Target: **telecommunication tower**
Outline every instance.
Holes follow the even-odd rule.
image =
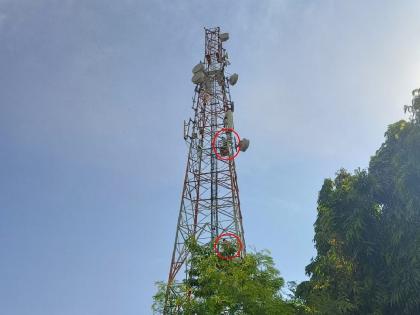
[[[192,81],[195,85],[195,90],[192,108],[194,112],[193,118],[184,123],[184,138],[189,147],[187,163],[175,239],[168,280],[165,301],[164,315],[182,314],[182,310],[174,303],[177,295],[181,294],[177,284],[179,279],[188,280],[189,261],[190,255],[186,243],[189,239],[194,238],[199,245],[209,245],[222,235],[235,235],[242,245],[238,253],[241,258],[245,253],[245,245],[236,169],[234,160],[240,151],[245,152],[249,145],[249,140],[240,138],[234,129],[233,120],[234,104],[231,99],[230,92],[230,87],[236,84],[238,77],[236,73],[229,75],[225,70],[229,64],[228,55],[222,44],[229,39],[229,33],[220,33],[220,27],[205,29],[205,46],[204,59],[194,67]]]

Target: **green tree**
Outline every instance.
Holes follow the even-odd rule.
[[[383,264],[377,278],[382,287],[381,303],[384,314],[420,314],[420,121],[418,112],[414,111],[412,122],[400,121],[390,126],[386,134],[386,141],[371,160],[369,167],[369,173],[375,188],[375,198],[381,206],[382,212],[380,224],[382,229],[380,253]]]
[[[273,260],[267,252],[248,253],[244,258],[236,258],[232,260],[224,260],[217,257],[210,246],[199,246],[192,241],[188,246],[192,254],[190,276],[190,281],[182,283],[184,294],[182,299],[178,301],[183,310],[181,314],[241,314],[260,315],[295,314],[297,307],[284,300],[279,292],[284,285],[284,281],[275,267]],[[158,292],[154,297],[153,309],[157,314],[162,312],[165,295],[165,283],[158,283]],[[226,246],[228,252],[232,246]]]
[[[358,170],[354,176],[343,170],[339,170],[334,181],[326,179],[320,192],[318,202],[318,217],[315,224],[315,244],[318,255],[306,268],[307,274],[311,276],[311,281],[300,284],[297,289],[297,295],[304,298],[313,311],[322,314],[367,314],[372,313],[371,295],[374,290],[374,284],[366,280],[377,266],[374,255],[376,240],[374,236],[378,214],[378,209],[372,198],[370,190],[369,179],[366,172]],[[365,296],[370,298],[365,300]]]
[[[318,215],[315,225],[315,244],[318,254],[305,269],[311,280],[301,283],[296,290],[296,295],[306,303],[313,313],[324,314],[420,314],[420,145],[420,104],[414,103],[408,108],[412,115],[411,121],[400,121],[390,126],[385,134],[385,142],[371,159],[368,171],[357,170],[353,175],[341,169],[334,180],[326,179],[319,194],[318,203]]]

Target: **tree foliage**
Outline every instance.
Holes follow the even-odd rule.
[[[311,280],[299,284],[296,292],[297,296],[304,300],[314,313],[325,314],[420,314],[420,127],[419,116],[416,112],[410,122],[402,121],[390,125],[385,135],[387,139],[371,159],[368,171],[356,170],[353,175],[341,169],[334,180],[326,179],[319,194],[318,203],[318,215],[315,225],[315,244],[318,254],[305,269]]]
[[[281,297],[280,290],[284,285],[284,281],[275,267],[273,261],[268,252],[261,252],[249,253],[243,258],[236,258],[232,260],[224,260],[217,257],[210,246],[199,246],[193,242],[189,244],[189,249],[192,253],[190,274],[189,281],[182,284],[184,292],[182,300],[178,301],[183,310],[182,314],[230,314],[241,315],[249,314],[256,315],[295,314],[295,307]],[[156,313],[162,313],[165,294],[165,284],[158,283],[158,292],[154,297],[155,302],[153,308]],[[227,246],[225,250],[229,250],[232,246]]]

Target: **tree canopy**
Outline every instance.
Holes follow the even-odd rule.
[[[389,126],[384,143],[372,158],[367,171],[357,170],[352,174],[340,169],[334,180],[326,179],[319,194],[318,203],[318,215],[315,225],[315,244],[318,254],[305,269],[311,279],[300,284],[297,289],[297,296],[303,299],[314,313],[325,314],[420,314],[420,128],[418,109],[413,109],[413,119],[408,122],[402,120]]]
[[[268,252],[261,252],[249,253],[243,258],[237,258],[230,260],[223,260],[215,254],[211,246],[199,246],[192,241],[188,248],[192,252],[190,276],[190,281],[182,283],[185,293],[183,298],[177,301],[182,309],[182,314],[233,314],[237,315],[254,314],[265,315],[286,314],[295,314],[295,307],[290,303],[284,300],[280,292],[285,282],[275,267],[273,261]],[[159,283],[159,291],[154,297],[155,302],[153,308],[155,312],[160,313],[163,309],[165,294],[165,284]]]

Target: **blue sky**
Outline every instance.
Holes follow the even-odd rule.
[[[128,0],[60,1],[0,0],[0,313],[10,315],[73,315],[150,314],[155,281],[167,279],[187,153],[182,137],[182,124],[191,114],[191,67],[203,57],[203,26],[220,26],[232,36],[226,45],[232,64],[229,70],[239,73],[239,83],[231,89],[235,107],[235,127],[241,135],[251,139],[250,149],[236,159],[247,244],[258,249],[270,249],[285,280],[303,280],[305,266],[315,254],[312,243],[317,194],[325,177],[332,177],[341,166],[350,170],[367,166],[369,158],[380,145],[387,125],[403,117],[402,105],[409,103],[411,90],[420,86],[419,2],[415,1],[135,1]]]

